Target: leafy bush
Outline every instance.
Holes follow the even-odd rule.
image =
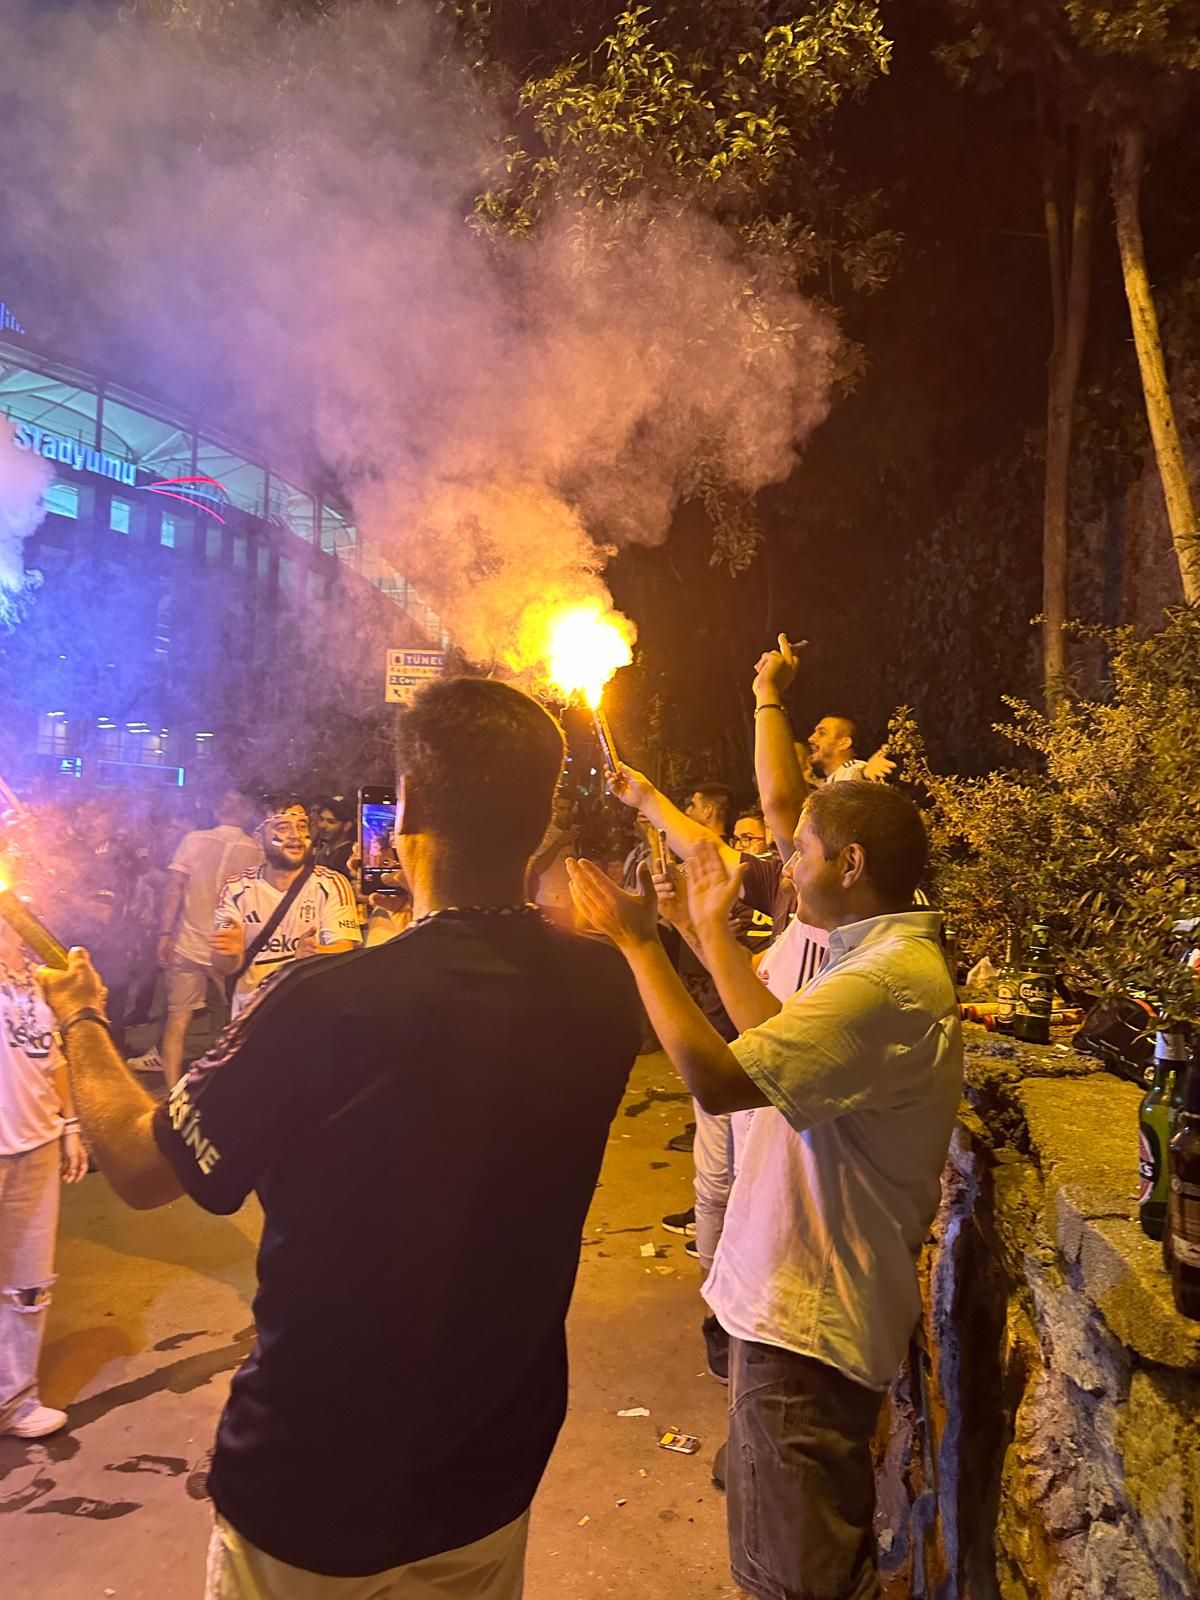
[[[1185,607],[1170,613],[1161,632],[1139,639],[1132,629],[1084,630],[1110,650],[1110,691],[1106,700],[1069,700],[1050,718],[1023,701],[1006,699],[1012,720],[997,729],[1014,749],[1014,759],[1032,763],[965,780],[931,770],[921,735],[907,707],[894,716],[889,740],[906,778],[924,789],[939,899],[958,924],[965,946],[975,954],[1002,955],[1007,926],[1042,918],[1054,931],[1057,958],[1068,980],[1094,994],[1136,990],[1154,998],[1165,1014],[1200,1026],[1200,981],[1182,964],[1175,921],[1200,914],[1200,610]]]

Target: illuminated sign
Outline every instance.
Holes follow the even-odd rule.
[[[17,446],[81,472],[86,472],[131,487],[138,487],[138,465],[27,422],[14,421],[14,442]],[[149,492],[176,499],[203,511],[224,523],[220,510],[228,506],[228,493],[219,481],[203,475],[152,481],[143,485]]]
[[[18,447],[71,467],[77,471],[85,471],[133,487],[137,484],[137,468],[134,463],[121,460],[93,448],[43,429],[34,423],[15,422],[14,442]]]
[[[420,686],[443,676],[447,657],[444,652],[403,649],[388,649],[385,674],[385,699],[386,703],[409,704]]]
[[[14,315],[6,303],[0,299],[0,332],[11,331],[21,335],[25,334],[26,330]]]

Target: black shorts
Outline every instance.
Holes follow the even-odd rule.
[[[878,1600],[881,1591],[875,1563],[873,1469],[870,1446],[885,1395],[854,1382],[827,1364],[774,1347],[732,1338],[730,1349],[730,1428],[726,1468],[731,1569],[735,1581],[761,1600]]]

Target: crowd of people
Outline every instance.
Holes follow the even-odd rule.
[[[731,1573],[760,1600],[876,1596],[870,1439],[919,1313],[915,1259],[931,1222],[961,1087],[962,1051],[954,989],[922,885],[927,847],[919,811],[892,783],[885,752],[861,758],[852,720],[828,715],[798,741],[783,701],[799,665],[786,637],[755,664],[755,803],[739,807],[734,787],[702,782],[676,803],[627,764],[606,775],[630,836],[580,809],[563,786],[564,735],[541,706],[508,685],[464,677],[430,685],[399,718],[396,846],[401,894],[362,896],[352,803],[226,791],[208,828],[162,824],[157,848],[84,808],[69,820],[75,855],[41,891],[74,945],[65,971],[40,970],[7,933],[0,954],[0,1432],[38,1438],[68,1422],[37,1395],[37,1357],[52,1281],[58,1182],[86,1171],[84,1145],[121,1200],[148,1209],[186,1194],[208,1211],[231,1212],[254,1190],[265,1210],[254,1351],[234,1379],[212,1459],[208,1600],[272,1600],[362,1594],[515,1600],[521,1593],[529,1509],[566,1411],[565,1316],[607,1133],[639,1049],[662,1048],[692,1092],[693,1209],[663,1222],[686,1236],[704,1274],[698,1318],[713,1376],[730,1385],[729,1433],[712,1473],[727,1495]],[[195,1013],[233,1018],[189,1071],[187,1038]],[[161,1027],[161,1042],[129,1059],[134,1027]],[[32,841],[44,819],[14,823]]]

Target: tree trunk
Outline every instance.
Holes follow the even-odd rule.
[[[1070,238],[1063,232],[1054,163],[1043,144],[1043,176],[1054,321],[1053,342],[1049,363],[1043,519],[1043,662],[1047,708],[1052,711],[1064,696],[1067,672],[1066,633],[1068,597],[1069,501],[1072,428],[1087,329],[1091,286],[1097,165],[1095,143],[1090,125],[1080,130],[1076,147]]]
[[[1145,158],[1145,135],[1141,124],[1126,123],[1119,132],[1113,150],[1112,181],[1118,243],[1146,409],[1175,552],[1179,565],[1185,599],[1190,604],[1200,603],[1200,539],[1190,483],[1167,380],[1159,326],[1146,268],[1139,202],[1141,176]]]

